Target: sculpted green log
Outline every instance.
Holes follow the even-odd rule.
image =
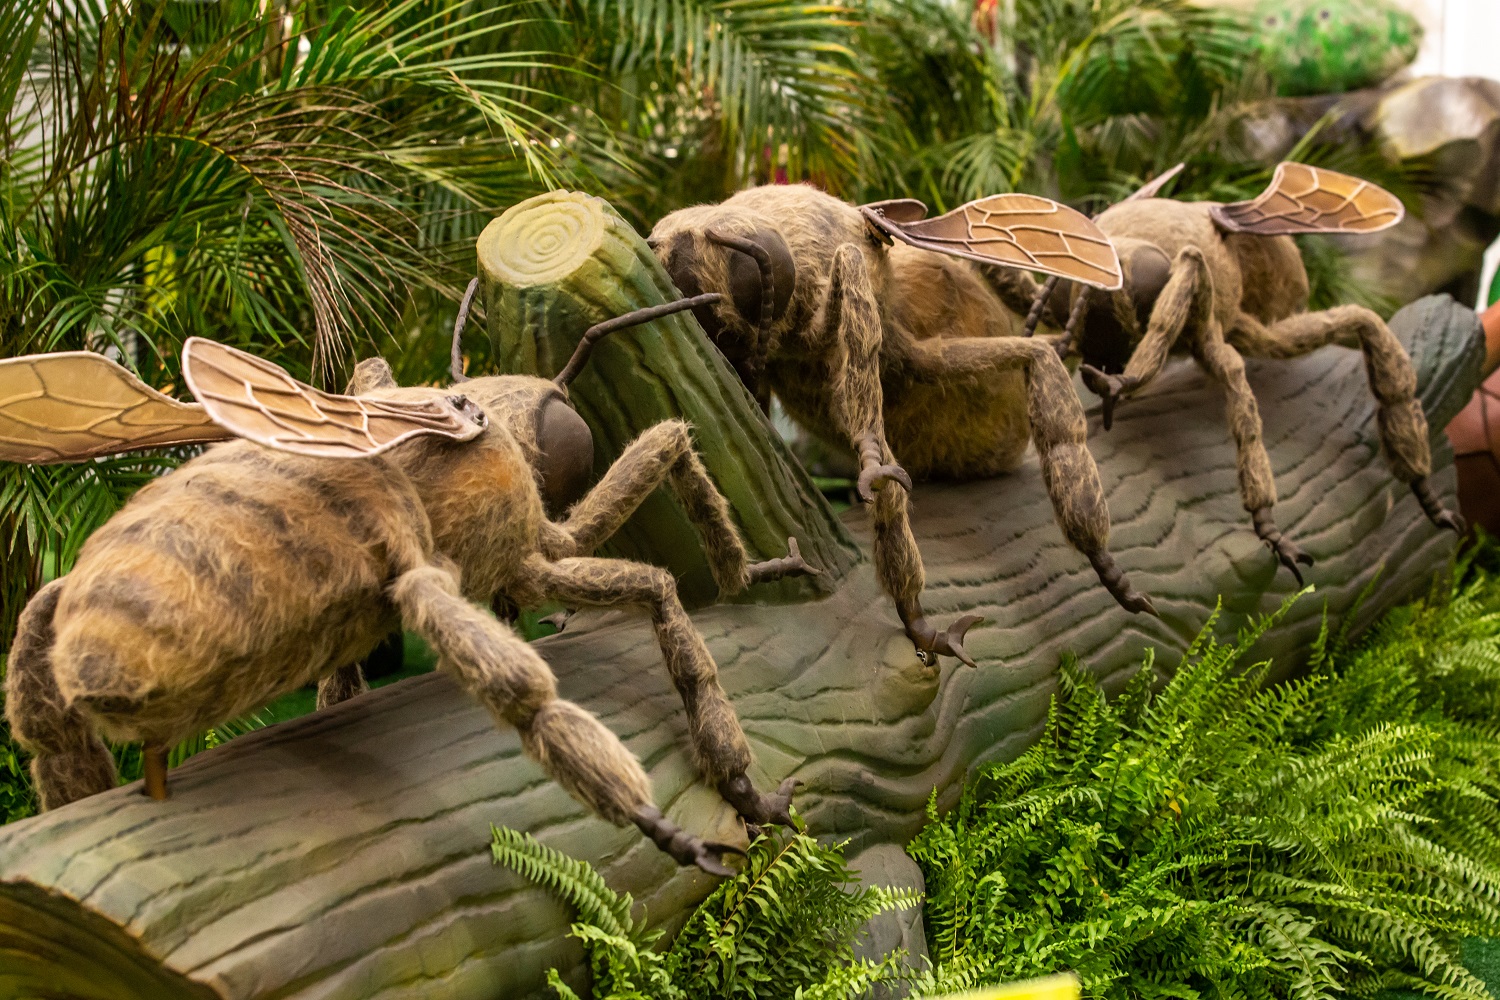
[[[568,398],[594,432],[596,475],[619,457],[641,429],[671,418],[688,422],[709,474],[728,499],[735,522],[752,553],[761,559],[781,555],[788,537],[796,537],[808,562],[820,569],[820,576],[794,579],[759,589],[757,599],[801,600],[829,592],[861,558],[853,540],[721,356],[686,312],[601,340],[590,365],[573,382]],[[487,322],[499,370],[552,377],[564,368],[585,329],[612,316],[678,298],[678,293],[642,238],[603,199],[573,192],[552,192],[514,205],[483,231],[476,248]],[[666,566],[678,579],[680,591],[689,606],[708,604],[718,595],[707,557],[679,506],[660,491],[646,498],[611,543],[609,552]]]
[[[613,890],[632,893],[652,927],[677,928],[716,880],[675,863],[634,833],[597,819],[526,757],[521,741],[441,672],[392,684],[324,711],[242,736],[173,770],[173,799],[154,803],[133,784],[0,828],[0,961],[19,996],[75,995],[93,1000],[439,1000],[553,999],[544,974],[554,965],[581,992],[588,976],[565,909],[526,880],[492,865],[488,826],[504,823],[597,867]],[[773,608],[727,603],[691,612],[754,751],[751,775],[762,788],[799,777],[798,809],[819,835],[851,839],[850,855],[876,844],[903,845],[923,827],[934,789],[940,811],[956,805],[965,776],[981,763],[1013,758],[1041,735],[1062,658],[1076,654],[1112,693],[1120,689],[1154,647],[1156,670],[1169,670],[1218,605],[1225,635],[1279,605],[1295,586],[1242,526],[1233,455],[1215,418],[1223,393],[1193,364],[1174,364],[1120,414],[1113,432],[1091,439],[1112,514],[1112,548],[1157,601],[1163,617],[1125,616],[1058,534],[1036,459],[996,480],[918,485],[911,518],[924,547],[931,610],[937,615],[984,614],[968,645],[981,669],[920,664],[868,561],[847,572],[827,599]],[[1309,572],[1316,586],[1249,655],[1288,672],[1304,661],[1328,614],[1358,629],[1395,604],[1426,592],[1453,552],[1454,536],[1432,531],[1417,504],[1384,468],[1362,360],[1352,351],[1324,351],[1289,361],[1247,361],[1248,377],[1264,407],[1268,450],[1284,498],[1278,508],[1320,562]],[[634,616],[585,610],[563,632],[532,644],[557,674],[561,692],[599,717],[645,765],[659,804],[679,826],[722,840],[744,837],[735,811],[696,776],[681,703],[649,630]],[[1443,296],[1411,305],[1390,322],[1413,356],[1423,407],[1437,430],[1468,400],[1478,382],[1484,343],[1474,314]],[[1436,488],[1453,497],[1452,457],[1439,429],[1433,437]],[[845,515],[867,548],[866,516]]]

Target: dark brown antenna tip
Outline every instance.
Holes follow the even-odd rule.
[[[567,364],[552,381],[560,387],[566,388],[584,367],[595,343],[610,333],[701,305],[717,302],[723,297],[718,293],[711,292],[639,309],[607,320],[590,327],[584,334]]]
[[[450,362],[450,374],[454,383],[468,381],[469,377],[463,373],[463,360],[461,350],[461,340],[471,306],[479,285],[479,277],[474,277],[469,283],[459,306],[453,332]]]

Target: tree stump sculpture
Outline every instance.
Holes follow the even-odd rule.
[[[488,857],[488,824],[510,824],[597,865],[613,887],[634,894],[655,924],[675,925],[713,886],[708,876],[677,868],[636,834],[595,820],[521,755],[519,744],[440,674],[407,680],[196,756],[173,774],[173,799],[155,803],[130,785],[0,829],[0,996],[248,1000],[488,1000],[533,995],[553,964],[580,978],[578,946],[565,937],[571,914]],[[904,842],[920,828],[930,792],[949,805],[976,763],[1013,756],[1040,734],[1061,656],[1076,652],[1111,690],[1119,688],[1153,645],[1166,671],[1223,597],[1225,630],[1281,603],[1292,583],[1243,523],[1220,393],[1191,365],[1176,366],[1119,412],[1112,432],[1091,437],[1109,498],[1116,556],[1162,612],[1162,620],[1124,614],[1056,530],[1035,462],[998,481],[917,487],[912,525],[926,555],[930,609],[945,616],[972,610],[987,617],[968,643],[980,669],[920,663],[868,564],[844,547],[866,518],[834,524],[756,411],[734,402],[742,427],[708,421],[733,388],[689,318],[624,338],[594,359],[597,383],[578,382],[575,400],[611,449],[628,437],[646,402],[692,418],[709,462],[762,555],[793,533],[828,563],[827,596],[779,606],[721,605],[695,612],[754,747],[762,788],[794,774],[806,782],[796,802],[814,832],[867,845]],[[1382,584],[1358,612],[1361,622],[1424,589],[1452,552],[1453,535],[1435,531],[1381,462],[1362,362],[1353,352],[1329,350],[1300,360],[1249,365],[1282,498],[1277,515],[1318,560],[1308,576],[1319,588],[1263,639],[1259,652],[1291,671],[1316,633],[1323,609],[1341,617],[1378,573]],[[561,635],[538,641],[565,694],[598,714],[648,766],[659,800],[683,826],[724,840],[742,834],[717,794],[693,781],[681,709],[645,620],[622,612],[582,612]],[[496,269],[482,242],[489,320],[514,364],[546,371],[587,324],[607,313],[670,295],[645,265],[581,281],[515,282]],[[1432,429],[1438,491],[1453,502],[1452,458],[1440,431],[1477,385],[1483,346],[1474,314],[1442,297],[1412,304],[1391,324],[1411,348]],[[673,510],[642,511],[632,543],[659,558]]]

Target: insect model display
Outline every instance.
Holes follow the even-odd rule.
[[[436,649],[441,667],[497,718],[517,727],[525,750],[556,781],[603,818],[622,826],[633,823],[679,862],[724,875],[723,846],[677,829],[655,806],[645,771],[614,735],[588,712],[557,696],[555,679],[541,655],[476,603],[502,599],[527,608],[549,601],[648,609],[669,672],[687,708],[694,761],[748,823],[789,822],[790,780],[771,796],[757,792],[746,775],[751,753],[707,647],[680,605],[673,577],[663,569],[630,561],[589,557],[660,483],[669,483],[703,538],[718,586],[730,594],[761,580],[809,570],[797,557],[750,565],[724,499],[709,478],[681,421],[658,423],[635,440],[590,490],[593,448],[590,430],[567,402],[567,387],[600,335],[703,302],[700,298],[642,310],[591,328],[556,381],[523,376],[462,377],[462,389],[400,388],[382,359],[361,361],[344,397],[298,383],[277,366],[212,341],[189,339],[183,351],[183,377],[200,405],[183,403],[155,391],[103,356],[82,351],[0,361],[0,459],[38,463],[72,461],[148,447],[229,439],[145,487],[87,541],[71,573],[45,586],[24,610],[9,661],[6,708],[15,738],[34,755],[32,770],[45,809],[115,786],[114,760],[100,737],[145,743],[146,792],[166,798],[166,749],[197,731],[257,708],[285,692],[317,680],[320,707],[364,691],[358,661],[401,623]],[[455,347],[474,284],[455,330]]]
[[[1292,235],[1310,233],[1375,233],[1399,222],[1405,212],[1399,198],[1368,182],[1321,168],[1282,162],[1267,190],[1254,200],[1230,204],[1179,201],[1153,197],[1133,198],[1107,209],[1096,220],[1118,249],[1124,273],[1122,288],[1105,293],[1075,285],[1060,353],[1081,352],[1083,382],[1103,399],[1103,426],[1109,429],[1117,402],[1142,388],[1161,372],[1171,351],[1188,353],[1226,391],[1228,426],[1236,445],[1239,490],[1256,532],[1301,584],[1300,565],[1310,565],[1313,558],[1281,532],[1272,516],[1276,491],[1257,404],[1246,378],[1243,357],[1290,359],[1331,344],[1362,350],[1386,460],[1394,476],[1409,486],[1433,524],[1463,533],[1463,519],[1443,507],[1428,484],[1431,462],[1427,423],[1416,393],[1416,375],[1403,347],[1377,313],[1354,304],[1308,313],[1309,285],[1303,261]],[[1027,321],[1033,325],[1043,311],[1044,286]]]
[[[980,618],[967,614],[942,631],[927,621],[919,598],[924,582],[922,563],[908,524],[906,492],[917,478],[976,479],[1012,470],[1033,440],[1058,522],[1068,540],[1087,556],[1106,587],[1129,611],[1153,611],[1148,599],[1133,589],[1107,549],[1109,517],[1096,467],[1086,447],[1087,421],[1069,374],[1049,345],[1009,335],[1009,310],[972,262],[1063,275],[1104,289],[1119,286],[1118,259],[1108,240],[1087,218],[1050,200],[1028,195],[1003,195],[974,202],[930,221],[921,202],[901,200],[856,207],[804,184],[750,188],[722,203],[675,211],[658,222],[648,241],[683,294],[722,293],[720,301],[695,307],[695,317],[764,407],[773,391],[794,419],[815,434],[860,456],[858,494],[874,507],[875,569],[915,645],[924,655],[947,654],[973,664],[962,644],[966,632]]]

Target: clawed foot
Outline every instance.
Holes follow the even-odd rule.
[[[1262,508],[1252,513],[1253,522],[1257,534],[1273,552],[1281,563],[1292,572],[1299,586],[1305,586],[1305,582],[1298,564],[1309,566],[1313,565],[1314,561],[1313,557],[1287,538],[1280,530],[1271,517],[1270,508]]]
[[[1102,406],[1102,426],[1105,431],[1111,429],[1115,404],[1125,394],[1133,390],[1139,383],[1139,378],[1132,376],[1107,374],[1093,366],[1084,363],[1079,369],[1083,381],[1088,389],[1100,397]]]
[[[747,567],[748,583],[752,585],[793,576],[812,575],[820,575],[820,571],[806,563],[801,554],[796,539],[790,536],[787,541],[788,547],[788,556],[754,563]]]
[[[1438,527],[1449,529],[1460,535],[1466,534],[1468,524],[1461,515],[1445,508],[1432,490],[1428,479],[1424,477],[1411,482],[1411,489],[1431,522]]]
[[[732,877],[735,873],[722,863],[723,856],[729,854],[743,855],[744,851],[731,845],[706,841],[683,830],[665,817],[657,807],[650,804],[639,807],[633,818],[636,826],[664,852],[683,866],[693,865],[710,874],[721,877]]]
[[[756,790],[747,775],[742,773],[721,783],[719,789],[723,798],[734,807],[746,824],[747,832],[752,839],[760,835],[765,825],[796,826],[790,810],[791,801],[796,788],[802,783],[796,777],[783,780],[775,793],[765,794]]]
[[[1144,612],[1156,617],[1160,617],[1149,597],[1134,589],[1128,578],[1115,561],[1111,553],[1105,551],[1088,557],[1098,577],[1107,590],[1123,608],[1132,613]]]
[[[898,464],[867,465],[861,472],[857,484],[857,494],[863,503],[873,503],[875,489],[894,481],[910,493],[913,484],[906,471]]]
[[[968,630],[984,620],[982,616],[970,614],[962,616],[945,630],[939,631],[927,621],[925,615],[919,613],[910,617],[902,615],[907,635],[911,639],[924,663],[933,664],[939,655],[953,656],[969,667],[977,668],[977,664],[965,649],[963,642]]]
[[[575,613],[573,609],[565,609],[539,619],[539,623],[551,625],[559,632],[563,631],[568,621]]]

